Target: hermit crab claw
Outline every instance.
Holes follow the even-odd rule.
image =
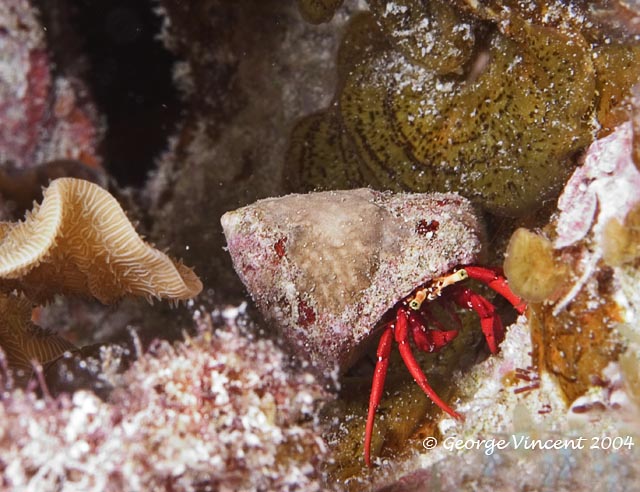
[[[408,321],[411,333],[416,346],[420,350],[429,353],[436,352],[451,342],[458,334],[458,330],[426,329],[427,321],[416,312],[411,311],[408,316]]]
[[[406,366],[416,382],[428,397],[445,412],[456,419],[463,419],[460,415],[448,406],[435,392],[428,382],[424,373],[413,355],[410,343],[410,336],[419,350],[430,352],[438,351],[456,337],[458,330],[428,330],[426,325],[429,318],[428,310],[423,301],[432,301],[442,296],[445,300],[449,299],[462,308],[474,310],[480,317],[481,327],[491,353],[497,353],[499,344],[504,339],[504,328],[494,306],[483,296],[460,284],[464,279],[473,278],[485,284],[508,300],[519,314],[523,313],[526,308],[526,303],[512,292],[500,270],[475,266],[467,266],[456,270],[452,273],[429,281],[399,303],[393,320],[384,326],[377,351],[377,361],[374,373],[365,432],[364,457],[366,465],[371,467],[370,452],[376,411],[382,396],[393,339],[397,343],[400,354]]]

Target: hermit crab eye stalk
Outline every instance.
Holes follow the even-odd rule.
[[[462,268],[450,274],[445,276],[435,278],[424,287],[417,290],[413,296],[408,297],[406,301],[405,301],[409,308],[415,311],[419,310],[425,300],[432,301],[441,296],[443,290],[447,287],[467,279],[469,276],[467,271],[463,268]]]
[[[426,289],[428,291],[427,298],[430,301],[437,299],[445,288],[449,286],[465,280],[470,276],[464,268],[461,269],[457,270],[451,274],[434,279]]]
[[[414,296],[408,299],[408,304],[409,308],[416,311],[419,310],[422,304],[427,297],[427,288],[417,290]]]

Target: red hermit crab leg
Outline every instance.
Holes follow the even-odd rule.
[[[435,392],[428,383],[427,379],[412,353],[408,339],[409,331],[407,314],[403,308],[398,308],[395,323],[391,323],[386,326],[380,340],[377,351],[377,360],[369,402],[368,416],[365,430],[364,457],[366,465],[370,467],[370,449],[376,411],[382,396],[393,338],[398,344],[401,357],[416,382],[429,398],[443,410],[456,419],[463,418],[448,406]]]
[[[440,327],[440,329],[435,330],[425,330],[428,324],[417,311],[409,311],[408,320],[412,336],[417,348],[422,351],[429,353],[436,352],[451,342],[458,335],[458,330],[445,330],[438,321],[431,316],[426,317],[430,323]]]
[[[520,314],[527,308],[525,302],[511,291],[506,280],[498,269],[471,266],[458,269],[450,274],[435,278],[403,300],[401,307],[397,308],[395,321],[385,325],[377,351],[378,358],[374,374],[365,433],[364,456],[367,466],[371,466],[370,459],[370,449],[376,411],[382,396],[389,360],[389,356],[393,339],[398,343],[400,354],[406,366],[416,382],[428,397],[445,412],[457,419],[463,418],[448,406],[435,392],[430,386],[424,373],[413,355],[409,341],[410,333],[418,349],[428,352],[435,352],[449,343],[457,334],[457,330],[427,330],[427,320],[440,327],[440,322],[432,318],[427,307],[423,305],[424,301],[433,301],[440,297],[445,289],[455,303],[464,308],[473,309],[480,317],[482,331],[492,353],[497,353],[499,344],[504,339],[504,328],[495,308],[487,299],[467,288],[456,284],[470,277],[484,283],[509,301]]]
[[[504,328],[501,319],[497,314],[494,306],[487,299],[467,288],[459,286],[454,286],[449,292],[456,303],[462,307],[472,309],[480,316],[481,328],[491,352],[494,354],[498,352],[498,346],[504,338]]]
[[[391,350],[393,339],[393,333],[392,324],[388,324],[385,328],[379,342],[377,353],[377,360],[370,394],[368,414],[365,433],[364,454],[364,458],[367,466],[371,467],[370,458],[370,449],[376,411],[382,396],[389,362],[389,357]]]
[[[526,304],[524,300],[514,294],[509,287],[506,278],[501,274],[501,270],[475,266],[467,266],[462,269],[467,272],[468,276],[485,284],[509,301],[520,315],[526,310]]]
[[[435,392],[428,383],[426,377],[418,363],[414,357],[409,342],[409,334],[407,318],[407,314],[403,309],[399,309],[397,313],[395,332],[395,339],[398,344],[400,354],[406,366],[416,382],[432,401],[448,414],[457,419],[461,419],[461,416],[449,407]]]

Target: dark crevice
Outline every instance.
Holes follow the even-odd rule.
[[[107,130],[101,149],[106,169],[122,186],[140,186],[154,165],[154,161],[166,147],[169,135],[173,132],[180,110],[178,95],[172,81],[172,68],[175,60],[158,39],[162,20],[153,10],[158,4],[151,0],[40,0],[39,5],[43,14],[43,24],[50,28],[48,44],[61,70],[75,62],[64,49],[68,45],[75,45],[86,61],[82,76],[88,85],[99,111],[106,118]],[[64,32],[73,31],[73,42],[59,37],[70,37]],[[77,72],[77,67],[70,67],[73,72]]]

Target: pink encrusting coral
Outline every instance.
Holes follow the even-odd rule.
[[[580,266],[575,274],[577,279],[572,287],[558,303],[554,309],[556,314],[563,310],[598,271],[598,262],[603,259],[611,266],[616,266],[612,258],[619,255],[614,251],[623,247],[626,220],[630,221],[625,230],[630,232],[634,229],[631,218],[640,205],[640,173],[633,160],[634,139],[632,123],[626,122],[615,129],[613,133],[593,143],[585,154],[584,164],[575,171],[567,183],[558,203],[558,215],[555,224],[556,237],[553,245],[560,252],[565,248],[573,247],[573,253],[579,260]]]
[[[280,328],[283,340],[294,345],[296,353],[306,357],[326,376],[336,367],[347,369],[362,352],[364,342],[387,311],[419,285],[458,266],[476,262],[481,249],[482,227],[469,202],[457,194],[396,194],[359,189],[355,190],[317,193],[262,200],[223,216],[222,223],[235,268],[265,317]]]
[[[585,237],[592,229],[596,242],[602,242],[605,224],[613,218],[623,222],[627,214],[640,200],[640,172],[632,160],[633,138],[631,121],[618,126],[614,132],[606,137],[596,141],[590,146],[584,160],[584,164],[575,171],[569,180],[558,202],[559,215],[556,229],[558,236],[554,242],[555,248],[563,248],[574,244]]]
[[[11,163],[18,168],[26,167],[51,160],[65,158],[81,160],[87,164],[95,165],[99,163],[95,147],[99,138],[100,131],[95,109],[90,103],[83,84],[75,78],[52,74],[52,61],[47,51],[43,29],[37,18],[37,12],[30,2],[23,0],[3,0],[0,4],[0,45],[2,53],[0,60],[0,163]]]
[[[229,327],[212,332],[211,316],[205,313],[195,317],[201,333],[172,347],[168,342],[158,341],[121,376],[112,376],[117,387],[107,403],[88,391],[41,400],[30,392],[5,393],[0,401],[0,489],[8,491],[101,491],[310,490],[320,490],[319,462],[327,457],[327,449],[320,436],[319,423],[313,417],[318,401],[326,395],[310,373],[291,373],[286,368],[286,356],[269,341],[253,339],[241,333],[235,322]]]

